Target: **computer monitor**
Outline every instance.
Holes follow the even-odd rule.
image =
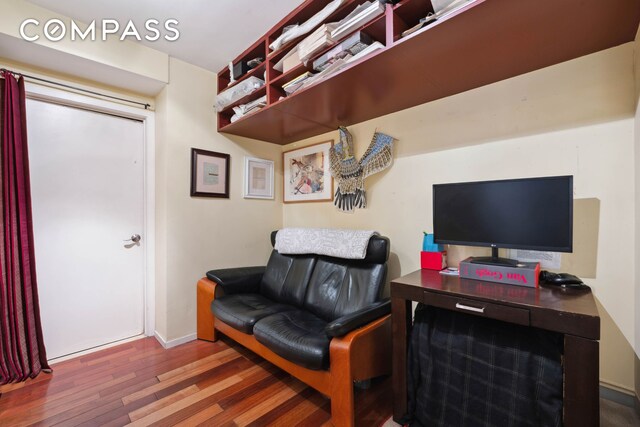
[[[524,249],[559,252],[572,252],[573,218],[573,176],[555,176],[547,177],[474,182],[439,184],[433,185],[433,212],[434,242],[443,244],[492,247],[492,257],[474,258],[474,262],[511,265],[518,262],[498,257],[498,248]]]

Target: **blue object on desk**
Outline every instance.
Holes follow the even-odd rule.
[[[423,248],[422,250],[426,252],[440,252],[444,250],[444,249],[443,245],[434,243],[434,236],[433,234],[429,234],[425,232],[424,234],[423,241]]]

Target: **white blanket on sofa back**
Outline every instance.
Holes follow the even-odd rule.
[[[303,228],[285,228],[277,232],[276,238],[275,249],[282,254],[315,254],[348,259],[365,259],[367,247],[370,238],[379,233],[371,230],[327,229]]]

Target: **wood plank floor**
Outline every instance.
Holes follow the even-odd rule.
[[[233,342],[224,338],[216,343],[195,341],[167,350],[163,349],[154,338],[146,338],[53,365],[53,374],[43,374],[24,383],[0,386],[0,426],[25,426],[32,425],[53,426],[120,426],[130,424],[136,426],[330,426],[330,401],[324,396]],[[376,381],[368,390],[356,390],[356,418],[358,426],[381,426],[392,413],[390,378]]]

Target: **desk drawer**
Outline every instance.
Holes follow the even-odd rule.
[[[453,297],[428,291],[424,291],[423,302],[425,304],[445,309],[492,319],[528,326],[530,325],[530,314],[528,309],[517,308],[504,305],[475,300]]]

